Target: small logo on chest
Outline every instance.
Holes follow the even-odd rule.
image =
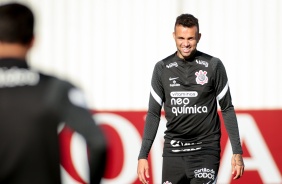
[[[180,86],[179,82],[178,84],[176,80],[177,79],[180,77],[169,77],[169,81],[172,81],[172,84],[170,84],[170,87],[173,87]]]
[[[205,71],[200,70],[199,72],[195,72],[196,77],[197,75],[196,80],[197,84],[199,84],[203,85],[207,83],[208,83],[208,77],[206,76],[207,72]]]

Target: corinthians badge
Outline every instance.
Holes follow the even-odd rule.
[[[199,84],[203,85],[208,82],[208,77],[206,76],[207,72],[205,71],[200,70],[199,72],[195,72],[196,77],[197,75],[196,80],[197,84]]]

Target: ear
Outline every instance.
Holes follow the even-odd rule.
[[[32,48],[34,45],[35,40],[34,36],[33,36],[29,44],[28,45],[29,48]]]
[[[175,32],[171,33],[173,34],[173,38],[175,39]]]
[[[196,42],[199,42],[201,38],[201,33],[198,33],[198,41]]]

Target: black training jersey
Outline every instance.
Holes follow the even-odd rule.
[[[176,53],[164,59],[156,64],[154,70],[152,78],[149,105],[141,149],[139,158],[147,158],[150,149],[156,134],[158,128],[162,106],[164,106],[165,116],[167,120],[163,156],[178,156],[201,153],[219,153],[220,149],[220,138],[221,134],[220,127],[220,120],[217,111],[218,110],[217,103],[219,102],[222,112],[224,120],[231,142],[234,153],[242,153],[238,131],[238,127],[236,117],[231,99],[226,72],[222,63],[219,59],[198,51],[190,60],[184,60],[179,58]]]
[[[103,134],[93,120],[92,116],[85,106],[80,90],[69,83],[31,70],[25,61],[16,59],[0,59],[0,183],[19,184],[17,183],[40,184],[56,184],[61,183],[60,174],[59,141],[58,143],[58,124],[65,123],[71,128],[81,134],[86,140],[89,150],[90,169],[91,183],[99,183],[103,173],[105,158],[105,151],[106,143]]]

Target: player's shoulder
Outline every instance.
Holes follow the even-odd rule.
[[[220,62],[220,59],[216,57],[206,53],[199,51],[197,51],[196,58],[197,59],[201,59],[208,62]]]
[[[195,57],[197,62],[206,62],[214,68],[218,67],[219,64],[220,66],[224,64],[222,62],[219,58],[208,54],[200,51],[197,51],[197,56]]]
[[[65,79],[59,78],[55,76],[43,73],[40,73],[40,78],[41,83],[42,83],[50,88],[53,88],[51,89],[55,90],[67,91],[72,88],[76,88],[75,85]]]
[[[175,54],[177,53],[174,53],[164,58],[156,63],[156,67],[163,68],[169,68],[174,65],[177,65],[175,58]]]

